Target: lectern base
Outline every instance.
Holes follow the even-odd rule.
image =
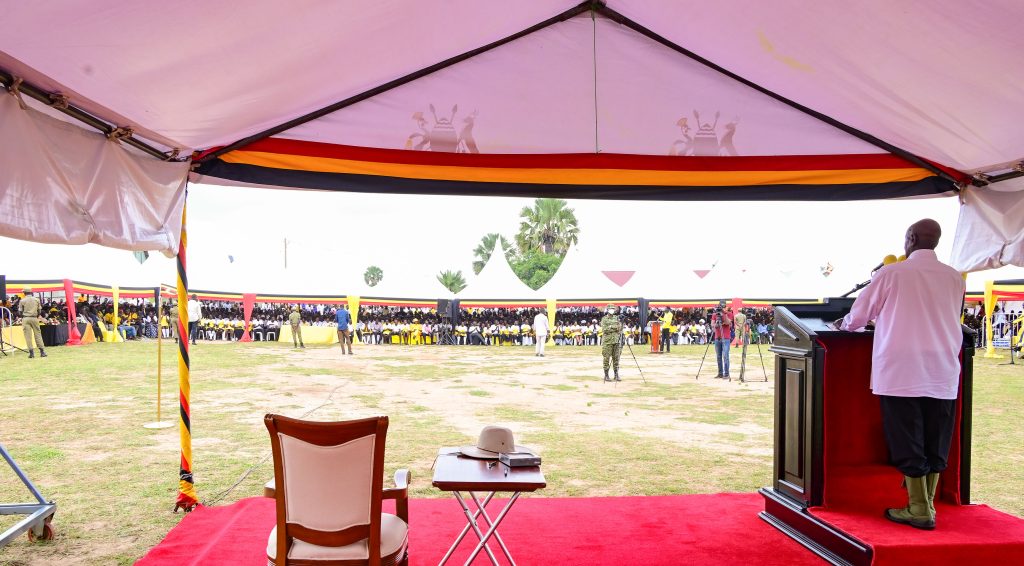
[[[763,488],[758,491],[765,498],[765,511],[760,513],[759,517],[795,540],[831,564],[839,566],[868,566],[872,563],[873,552],[871,548],[817,518],[786,496],[769,488]]]

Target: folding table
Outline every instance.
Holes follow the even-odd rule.
[[[458,448],[449,447],[440,449],[434,469],[433,486],[443,491],[452,492],[466,518],[467,523],[439,564],[445,565],[470,530],[474,532],[479,540],[465,564],[470,565],[482,549],[495,566],[499,564],[487,543],[492,537],[496,540],[510,564],[515,565],[508,548],[498,532],[498,528],[522,492],[533,492],[547,486],[539,466],[510,468],[494,460],[477,459],[461,456]],[[485,509],[497,492],[512,492],[511,496],[502,510],[492,519]],[[462,494],[463,490],[467,492],[477,508],[475,512],[471,510]],[[482,516],[488,530],[484,533],[478,520]],[[482,499],[476,493],[488,492]]]

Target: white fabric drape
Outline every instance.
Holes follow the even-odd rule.
[[[952,251],[951,264],[960,271],[970,272],[997,268],[1006,265],[1024,266],[1024,178],[1017,178],[983,188],[970,187],[965,191]]]
[[[134,251],[160,251],[171,257],[177,252],[189,164],[161,161],[134,153],[103,135],[50,117],[30,108],[23,110],[14,96],[0,94],[0,235],[43,243],[81,244],[92,243]]]

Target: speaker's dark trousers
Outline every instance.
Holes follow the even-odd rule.
[[[925,397],[906,397],[880,396],[883,426],[890,454],[890,460],[905,476],[918,477],[945,470],[955,421],[955,401]]]
[[[668,328],[663,328],[661,331],[661,341],[659,350],[669,352],[671,344],[670,337],[670,332]]]
[[[197,321],[189,321],[188,326],[189,324],[189,335],[191,340],[194,345],[196,341],[197,326],[198,322]]]

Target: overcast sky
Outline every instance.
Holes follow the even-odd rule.
[[[189,195],[189,274],[191,288],[245,292],[345,294],[355,288],[368,264],[380,265],[386,277],[421,281],[447,268],[472,276],[472,251],[484,234],[495,231],[512,238],[518,229],[520,209],[534,200],[521,198],[372,195],[191,185]],[[706,269],[716,262],[745,267],[779,266],[805,281],[823,282],[819,268],[830,263],[835,267],[826,295],[861,282],[886,254],[901,254],[905,227],[923,217],[935,218],[944,229],[938,257],[948,261],[960,205],[955,198],[898,201],[710,203],[570,200],[580,224],[580,247],[601,257],[603,270],[659,269],[671,264],[684,270]],[[71,278],[89,282],[130,286],[151,286],[175,281],[174,261],[157,254],[140,266],[129,252],[98,247],[47,245],[0,238],[0,271],[10,279]],[[1024,278],[1024,269],[1014,267],[970,275],[968,289],[981,290],[986,279]],[[284,269],[286,237],[288,242],[288,269]]]

